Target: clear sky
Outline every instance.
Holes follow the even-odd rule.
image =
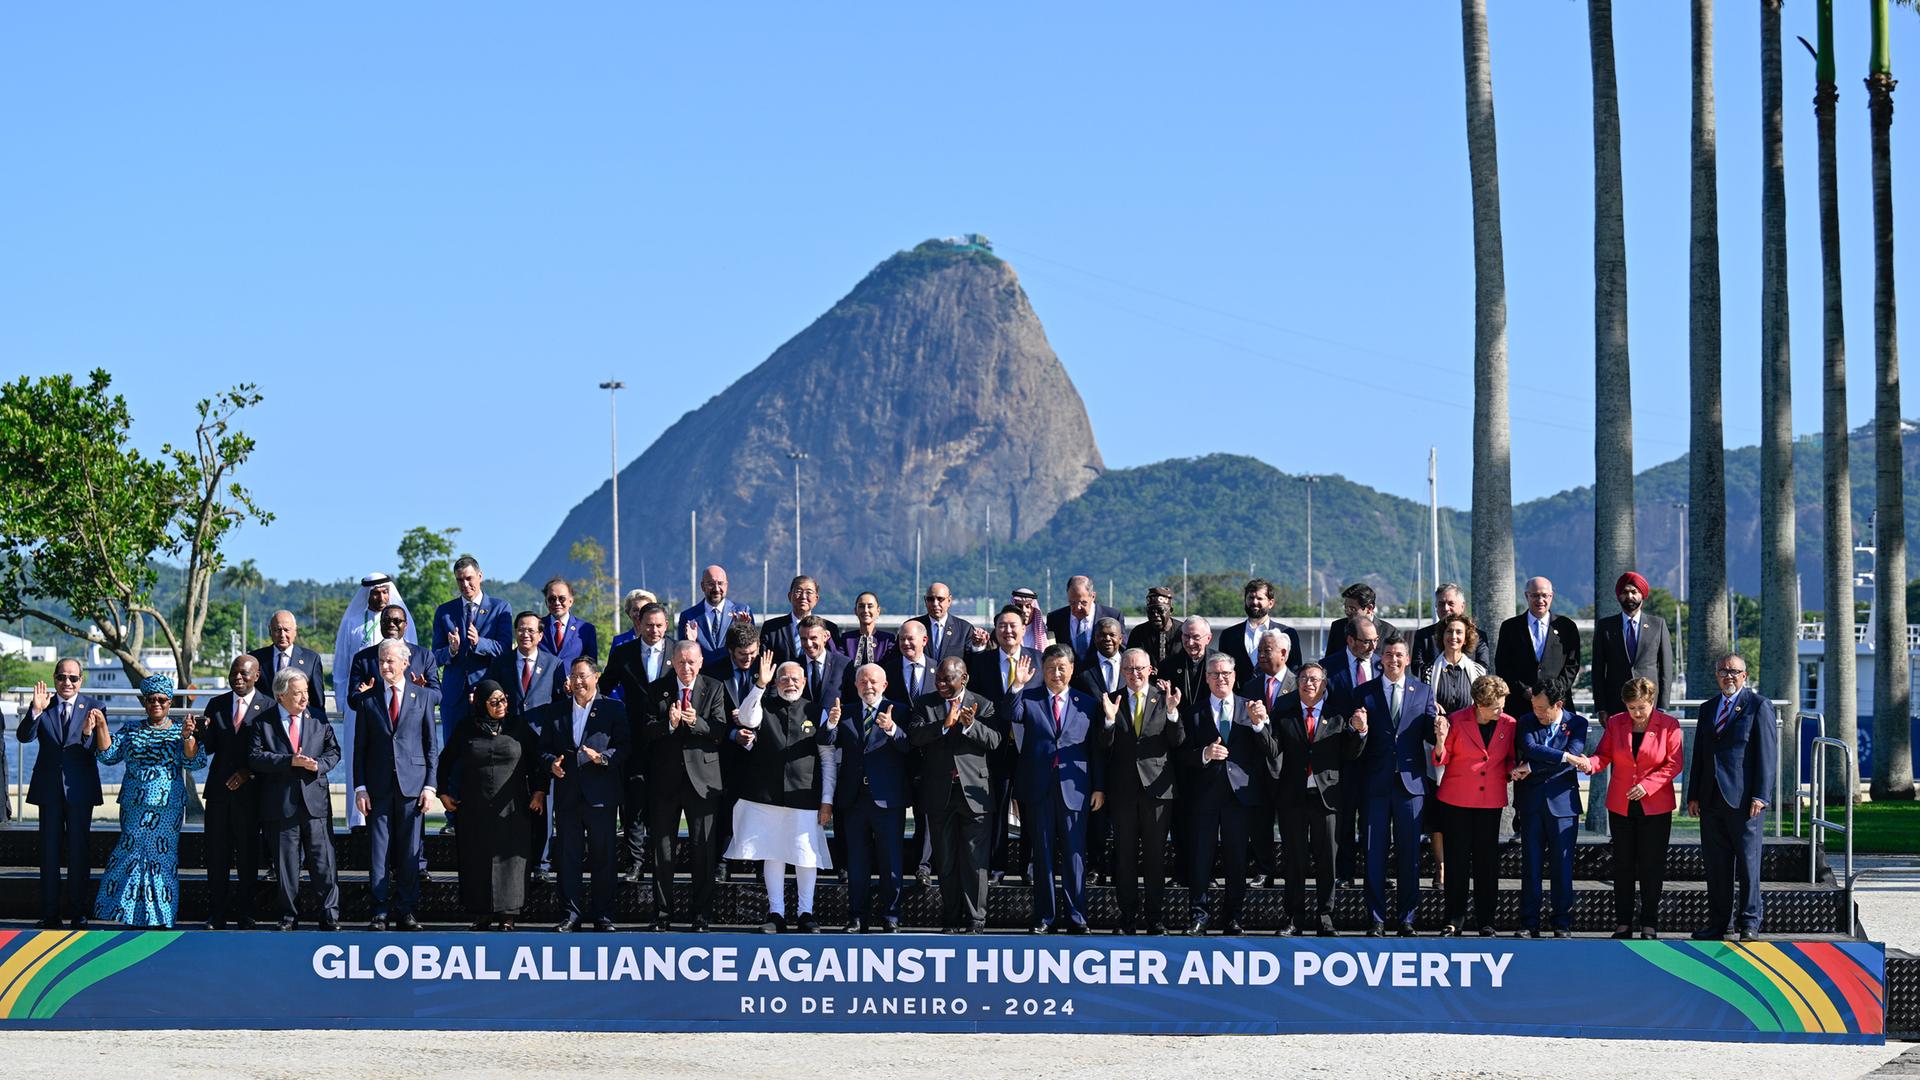
[[[241,477],[279,521],[235,535],[229,550],[274,576],[328,579],[391,565],[405,527],[456,525],[492,576],[515,576],[608,469],[606,377],[620,377],[622,461],[798,332],[890,253],[929,237],[982,230],[1014,265],[1086,405],[1110,467],[1214,451],[1248,452],[1288,471],[1330,472],[1424,499],[1426,447],[1439,446],[1443,502],[1466,505],[1470,462],[1472,278],[1458,5],[1431,0],[1364,7],[1278,3],[1171,8],[1163,4],[522,5],[428,3],[301,10],[251,5],[60,5],[15,9],[0,43],[8,167],[0,171],[0,376],[108,368],[134,409],[141,446],[188,436],[192,400],[239,380],[258,382],[268,399],[247,424],[261,448]],[[1574,0],[1490,0],[1512,350],[1514,491],[1521,500],[1592,481],[1590,85],[1585,5]],[[1615,11],[1624,134],[1637,467],[1677,458],[1687,447],[1688,6],[1638,0]],[[1716,45],[1727,445],[1758,442],[1759,170],[1757,5],[1720,4]],[[1818,431],[1820,314],[1811,59],[1790,38],[1813,33],[1811,3],[1788,4],[1786,77],[1795,431]],[[1840,160],[1852,423],[1871,418],[1872,316],[1864,4],[1840,13]],[[1920,106],[1904,105],[1893,128],[1907,325],[1920,325]],[[1920,18],[1895,10],[1895,75],[1920,71]],[[1915,414],[1916,350],[1909,347],[1905,413]]]

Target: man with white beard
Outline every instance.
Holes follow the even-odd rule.
[[[829,741],[822,737],[827,724],[838,724],[841,706],[836,696],[825,709],[805,697],[806,673],[800,664],[787,662],[774,669],[771,654],[761,652],[753,687],[743,700],[733,737],[747,752],[740,798],[734,808],[734,833],[725,858],[762,861],[770,912],[763,933],[786,932],[785,874],[788,865],[794,866],[797,886],[797,929],[807,933],[819,932],[813,911],[817,871],[832,868],[824,828],[831,820],[837,764]],[[770,678],[775,682],[775,697],[769,701],[763,697]]]

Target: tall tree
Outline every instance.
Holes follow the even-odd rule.
[[[82,386],[69,375],[17,380],[0,388],[0,617],[31,616],[68,635],[97,642],[119,659],[132,682],[150,674],[142,660],[149,624],[158,629],[184,679],[199,653],[211,584],[224,563],[219,547],[227,533],[249,518],[265,524],[273,520],[231,476],[252,453],[253,441],[231,425],[239,412],[261,400],[250,384],[197,403],[198,420],[192,449],[163,445],[159,458],[148,458],[128,444],[132,419],[123,397],[109,394],[110,375],[97,369]],[[156,561],[166,557],[187,565],[180,611],[164,612],[155,606]]]
[[[1485,0],[1462,0],[1463,41],[1467,137],[1471,182],[1474,249],[1475,303],[1473,464],[1472,497],[1472,600],[1480,625],[1492,627],[1515,612],[1514,548],[1511,494],[1507,358],[1507,319],[1494,109]]]
[[[250,636],[247,598],[263,589],[266,583],[253,558],[225,568],[220,577],[219,582],[222,588],[240,593],[240,631],[243,651],[252,649],[255,645]]]
[[[1870,0],[1872,34],[1867,85],[1871,134],[1874,282],[1874,327],[1876,502],[1877,520],[1883,524],[1875,538],[1875,611],[1874,760],[1871,789],[1874,799],[1911,799],[1914,795],[1910,732],[1910,694],[1907,638],[1905,512],[1894,270],[1893,186],[1890,141],[1895,81],[1891,74],[1889,0]]]
[[[1825,606],[1823,693],[1826,734],[1855,746],[1857,723],[1857,693],[1853,567],[1854,524],[1851,510],[1847,384],[1837,171],[1837,89],[1831,0],[1815,0],[1817,47],[1810,47],[1816,62],[1816,117],[1823,308],[1823,342],[1822,353],[1824,530],[1822,565]],[[1846,792],[1842,762],[1828,761],[1827,791]]]
[[[1689,697],[1705,697],[1714,691],[1712,666],[1728,650],[1724,456],[1721,375],[1721,291],[1717,218],[1717,158],[1713,79],[1713,0],[1691,0],[1692,70],[1690,293],[1689,338],[1691,411],[1689,464],[1688,611],[1687,684]]]
[[[1797,696],[1797,626],[1799,611],[1796,557],[1789,329],[1781,19],[1782,0],[1760,0],[1762,120],[1761,429],[1761,624],[1760,691],[1770,699],[1794,701]],[[1787,776],[1798,776],[1798,738],[1785,739],[1780,766]]]
[[[1595,439],[1594,570],[1596,617],[1604,617],[1620,610],[1610,585],[1636,564],[1632,405],[1628,329],[1628,303],[1619,109],[1610,0],[1589,0],[1588,15],[1591,60],[1594,192]],[[1607,827],[1604,773],[1594,778],[1586,827],[1603,833]]]

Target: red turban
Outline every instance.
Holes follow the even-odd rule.
[[[1629,585],[1634,586],[1640,593],[1643,598],[1647,597],[1651,591],[1649,583],[1646,578],[1636,572],[1629,571],[1621,575],[1615,586],[1616,597]]]

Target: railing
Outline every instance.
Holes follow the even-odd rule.
[[[1821,851],[1822,830],[1842,832],[1845,836],[1844,891],[1849,935],[1857,935],[1857,921],[1854,910],[1853,893],[1855,881],[1854,858],[1854,794],[1858,786],[1857,767],[1852,749],[1843,741],[1822,735],[1813,739],[1813,770],[1812,774],[1813,802],[1811,812],[1809,860],[1809,884],[1817,883],[1818,862]],[[1828,747],[1836,748],[1843,756],[1846,764],[1847,789],[1845,825],[1830,822],[1821,816],[1825,808],[1825,779],[1824,754]]]
[[[1813,795],[1811,783],[1801,785],[1796,774],[1794,782],[1795,795],[1794,804],[1794,824],[1793,835],[1796,839],[1802,836],[1802,799],[1812,800]],[[1825,737],[1824,713],[1803,709],[1795,715],[1795,735],[1796,739],[1801,721],[1811,718],[1815,724],[1816,737]],[[1786,769],[1782,768],[1778,771],[1784,773]],[[1779,787],[1776,783],[1776,795]],[[1781,834],[1776,830],[1776,837]]]
[[[1803,622],[1797,626],[1797,640],[1825,641],[1825,622]],[[1854,638],[1856,645],[1868,643],[1872,626],[1871,622],[1861,621],[1854,624]],[[1920,624],[1907,624],[1907,644],[1909,652],[1920,651]]]

